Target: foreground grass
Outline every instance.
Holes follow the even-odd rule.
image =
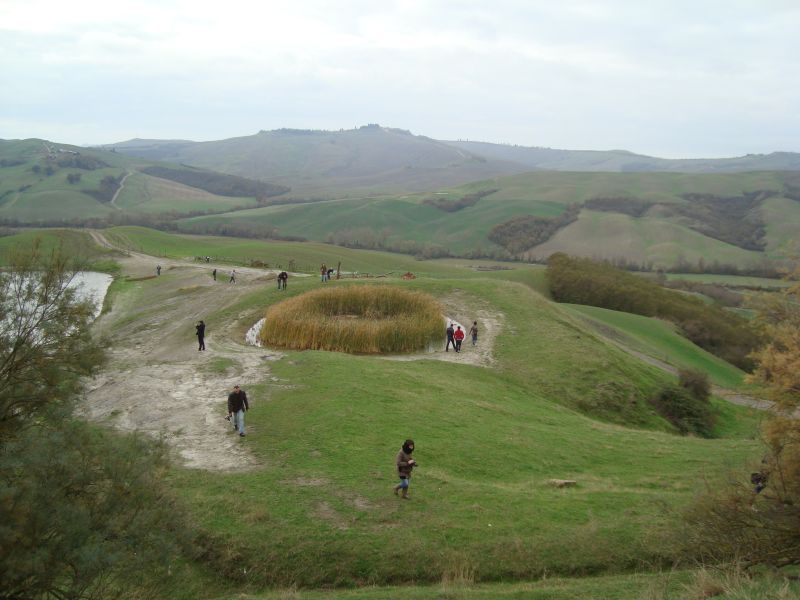
[[[643,573],[630,575],[593,577],[576,579],[560,578],[545,578],[538,582],[518,583],[476,584],[456,578],[446,580],[437,585],[421,586],[369,587],[359,589],[330,591],[318,591],[287,589],[252,595],[242,594],[229,597],[249,600],[292,600],[296,599],[321,600],[387,600],[397,598],[412,600],[459,600],[464,599],[517,598],[529,600],[573,600],[577,598],[588,600],[665,600],[669,598],[685,598],[686,585],[692,580],[689,572],[669,573]]]

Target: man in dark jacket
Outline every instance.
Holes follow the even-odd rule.
[[[396,458],[396,464],[400,483],[394,487],[394,494],[398,496],[398,492],[402,490],[402,499],[409,499],[408,494],[408,489],[413,468],[418,465],[411,455],[414,449],[414,442],[410,439],[406,439]]]
[[[238,429],[240,437],[245,437],[244,415],[249,408],[247,397],[245,392],[241,390],[239,385],[235,385],[232,392],[228,395],[228,401],[227,405],[229,417],[233,415],[233,425],[235,430]]]
[[[279,273],[277,278],[278,288],[280,291],[281,289],[285,290],[288,279],[288,274],[285,270]]]
[[[199,348],[197,349],[200,351],[204,351],[205,349],[204,339],[205,327],[204,321],[200,320],[196,326],[196,335],[198,339]]]
[[[447,342],[446,348],[446,352],[449,352],[449,348],[451,344],[455,350],[454,332],[455,332],[452,322],[451,322],[446,330]]]

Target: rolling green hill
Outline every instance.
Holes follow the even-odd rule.
[[[187,167],[171,167],[110,151],[58,144],[43,140],[0,140],[0,221],[24,224],[79,224],[91,220],[124,220],[126,215],[186,215],[228,211],[240,208],[257,206],[267,198],[287,192],[288,188],[214,172]]]
[[[94,390],[103,406],[113,401],[113,384],[128,377],[145,412],[164,398],[146,394],[143,379],[182,377],[168,397],[197,405],[195,392],[207,382],[215,389],[248,373],[244,384],[251,401],[247,438],[235,438],[235,458],[253,457],[242,469],[210,470],[173,465],[168,475],[169,496],[197,531],[183,564],[174,564],[168,597],[359,598],[411,598],[512,597],[619,599],[647,598],[650,589],[669,590],[679,599],[692,576],[682,573],[664,576],[684,556],[666,532],[678,526],[681,512],[708,483],[747,476],[749,463],[760,459],[761,447],[750,411],[716,403],[720,421],[716,440],[679,435],[649,407],[653,392],[674,379],[612,344],[582,317],[587,312],[637,339],[637,344],[708,369],[714,379],[733,383],[739,373],[678,339],[672,330],[629,315],[558,305],[539,293],[542,269],[525,265],[489,272],[476,270],[477,263],[453,259],[420,263],[401,255],[328,246],[169,234],[137,227],[118,227],[103,232],[112,243],[148,254],[124,258],[112,309],[95,325],[115,349]],[[192,256],[213,254],[216,264],[248,265],[252,259],[316,264],[342,260],[344,268],[394,274],[377,282],[430,294],[468,318],[493,319],[497,327],[486,364],[467,363],[471,347],[447,362],[434,354],[407,360],[316,351],[275,353],[243,347],[242,333],[276,302],[321,287],[318,278],[293,276],[287,292],[279,292],[265,273],[251,274],[235,285],[211,280],[208,265],[191,262]],[[411,502],[392,495],[394,454],[405,437],[415,438],[420,465],[413,477]],[[225,437],[225,395],[221,392],[201,426]],[[194,320],[200,315],[209,325],[209,352],[198,354],[192,339]],[[76,249],[91,244],[88,232],[50,232],[48,244],[62,239]],[[109,412],[98,427],[135,422],[122,410]],[[34,232],[0,238],[0,249],[34,236]],[[165,257],[167,267],[160,277],[140,275]],[[562,489],[547,484],[550,479],[576,479],[577,486]],[[169,418],[182,425],[183,411],[168,409]],[[399,273],[415,269],[417,280],[400,280]],[[168,444],[187,437],[181,432],[163,436]],[[360,280],[343,280],[326,286],[362,285]]]
[[[529,215],[547,220],[560,216],[571,203],[583,206],[578,219],[557,230],[553,236],[536,246],[531,239],[518,256],[540,260],[555,251],[671,267],[679,263],[716,262],[746,267],[760,264],[765,258],[780,258],[788,254],[800,222],[800,202],[787,198],[787,174],[779,172],[720,174],[632,173],[580,173],[532,172],[478,182],[437,192],[402,196],[335,200],[301,205],[272,206],[245,211],[181,220],[178,226],[185,231],[208,231],[227,223],[253,227],[275,227],[282,235],[298,235],[317,240],[329,240],[348,245],[417,250],[427,244],[456,255],[480,255],[511,256],[507,250],[489,240],[491,229],[517,217]],[[455,201],[482,191],[490,192],[472,205],[453,212],[437,209],[426,201],[433,197]]]
[[[634,571],[644,564],[670,564],[675,554],[653,531],[668,527],[676,512],[694,496],[702,479],[758,454],[753,420],[735,407],[725,407],[730,429],[714,440],[678,436],[648,408],[647,397],[671,377],[639,361],[604,340],[569,308],[556,305],[521,282],[537,271],[525,266],[486,274],[453,261],[430,261],[412,282],[389,277],[384,283],[425,292],[446,302],[458,301],[497,314],[502,324],[492,350],[495,362],[485,367],[426,359],[407,361],[324,352],[287,352],[283,359],[270,363],[268,376],[247,383],[253,402],[245,446],[257,459],[253,471],[223,473],[175,468],[171,478],[173,489],[203,533],[205,567],[230,587],[363,585],[408,582],[439,582],[446,574],[466,570],[476,582]],[[284,260],[291,255],[314,265],[333,256],[359,268],[398,273],[412,262],[404,256],[323,246],[170,235],[134,227],[109,230],[106,237],[149,253],[180,257],[210,252],[246,263],[250,256]],[[188,299],[214,291],[208,275],[183,266],[159,277],[133,282],[108,325],[120,342],[143,327],[169,308],[160,300],[172,288]],[[216,346],[236,345],[238,332],[286,295],[267,281],[231,305],[204,315],[210,325],[242,320],[232,331],[217,330]],[[413,482],[413,500],[405,505],[391,494],[392,460],[396,442],[412,435],[421,466]],[[291,296],[320,287],[317,278],[294,278],[286,294]],[[576,478],[579,486],[561,491],[545,484],[549,478]],[[127,314],[124,306],[135,306],[142,315]],[[359,285],[359,281],[338,281],[330,285]]]

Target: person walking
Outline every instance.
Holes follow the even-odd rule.
[[[245,437],[245,424],[244,419],[246,410],[250,410],[246,394],[239,385],[235,385],[232,392],[229,394],[227,404],[228,416],[233,417],[232,421],[234,430],[238,430],[240,437]]]
[[[456,353],[460,352],[463,339],[465,338],[465,334],[459,325],[454,333],[454,339],[455,343],[454,345]]]
[[[198,339],[199,346],[198,351],[205,351],[204,337],[205,331],[205,325],[203,320],[200,320],[196,326],[196,335]]]
[[[159,263],[156,268],[157,276],[160,276],[161,270],[161,266]]]
[[[217,270],[215,267],[212,272],[213,280],[216,281],[217,279]]]
[[[286,287],[288,279],[288,274],[285,270],[278,274],[277,282],[278,280],[278,290],[286,290]]]
[[[446,352],[449,352],[449,348],[451,343],[455,349],[454,334],[454,330],[453,325],[451,322],[446,330],[447,342],[446,348]]]
[[[468,333],[471,337],[473,347],[474,346],[476,345],[478,337],[478,332],[477,321],[474,321],[471,328]]]
[[[417,466],[416,460],[411,457],[414,450],[414,441],[410,439],[406,439],[396,457],[396,465],[400,481],[393,489],[395,496],[402,490],[402,498],[408,500],[408,491],[412,469]]]
[[[321,280],[322,283],[326,282],[327,268],[325,264],[323,263],[320,268]]]
[[[235,277],[236,275],[236,271],[234,268],[230,273],[230,278],[229,283],[234,283],[235,285],[236,281]]]

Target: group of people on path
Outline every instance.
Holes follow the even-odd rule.
[[[448,352],[451,344],[456,353],[461,351],[462,343],[465,337],[465,333],[459,324],[454,330],[454,324],[450,323],[446,330],[447,343],[445,351]],[[477,321],[473,321],[473,324],[468,333],[471,338],[473,347],[477,344],[478,330]]]
[[[322,263],[320,268],[321,282],[324,283],[330,281],[331,278],[335,270],[331,268],[328,268],[326,264]]]

